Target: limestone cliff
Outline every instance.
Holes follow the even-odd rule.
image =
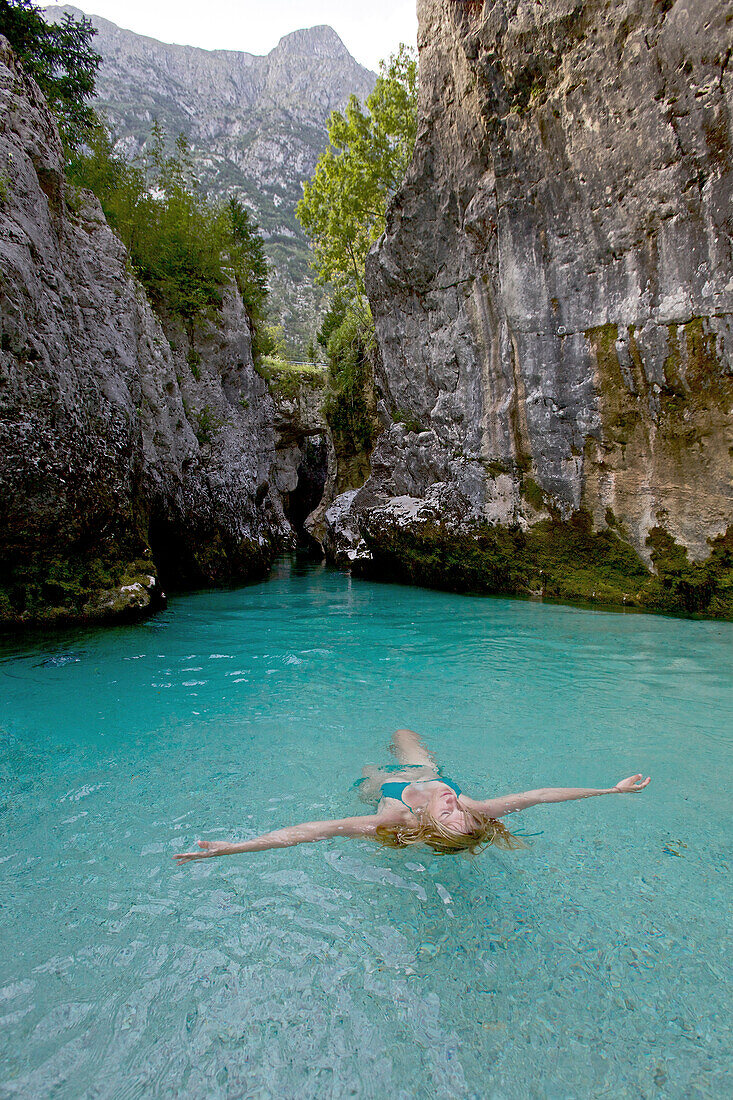
[[[571,522],[591,535],[613,533],[647,563],[672,546],[683,559],[703,560],[732,522],[733,368],[733,174],[733,7],[718,0],[419,0],[420,125],[413,165],[389,212],[386,233],[368,260],[367,280],[381,353],[382,414],[386,429],[373,455],[371,479],[350,505],[374,554],[394,559],[400,539],[379,547],[374,526],[413,530],[418,522],[466,528],[467,523],[529,532]],[[518,588],[544,587],[537,575],[525,578]]]
[[[160,583],[207,584],[259,574],[267,568],[279,539],[290,534],[279,493],[269,481],[275,457],[274,406],[266,384],[253,369],[248,319],[237,291],[229,289],[216,322],[201,330],[192,349],[172,325],[165,331],[130,272],[126,252],[108,226],[92,194],[67,192],[57,131],[36,85],[20,72],[4,39],[0,41],[0,618],[6,622],[105,618],[138,613],[160,601]]]

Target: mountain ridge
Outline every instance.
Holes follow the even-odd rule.
[[[271,304],[273,316],[282,323],[292,349],[301,353],[316,329],[324,291],[316,286],[310,264],[310,249],[294,212],[305,180],[310,177],[327,143],[326,123],[333,110],[342,110],[352,94],[364,100],[373,87],[377,76],[356,62],[333,28],[324,25],[294,30],[265,55],[165,43],[129,30],[70,5],[44,9],[48,20],[60,20],[64,13],[89,19],[97,31],[93,44],[103,58],[97,78],[97,106],[110,125],[116,149],[130,159],[140,157],[156,120],[172,141],[180,133],[185,134],[202,187],[210,198],[221,199],[237,194],[261,226],[271,269]]]

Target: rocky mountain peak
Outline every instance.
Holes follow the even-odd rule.
[[[310,61],[314,58],[346,61],[353,60],[348,50],[335,30],[327,25],[318,25],[313,27],[296,30],[282,37],[269,56],[272,58],[279,55],[299,56],[306,58]]]

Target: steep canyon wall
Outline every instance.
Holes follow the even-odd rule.
[[[92,194],[67,190],[57,131],[37,86],[20,72],[4,39],[0,41],[0,480],[0,618],[4,623],[105,618],[137,614],[160,602],[161,583],[208,584],[260,574],[267,569],[279,541],[291,535],[271,473],[276,459],[275,407],[266,384],[253,368],[248,318],[235,286],[226,290],[218,317],[197,329],[193,347],[173,323],[162,325],[130,271],[126,251],[108,226]]]
[[[386,233],[368,261],[367,280],[381,353],[378,381],[385,429],[372,457],[372,477],[349,505],[373,556],[379,552],[376,529],[386,523],[405,532],[427,520],[465,529],[467,521],[530,529],[543,519],[558,525],[581,515],[594,532],[610,530],[649,564],[655,533],[699,561],[733,521],[733,329],[733,156],[733,4],[719,0],[468,0],[419,0],[420,124],[414,161],[389,211]]]

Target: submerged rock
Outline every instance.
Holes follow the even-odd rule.
[[[605,533],[630,551],[629,561],[661,571],[681,554],[685,569],[715,553],[725,558],[726,531],[733,521],[733,329],[732,183],[733,27],[717,0],[678,0],[672,5],[629,0],[465,3],[419,0],[420,98],[418,138],[413,163],[389,210],[385,235],[367,259],[367,285],[380,347],[381,415],[387,426],[372,455],[372,475],[338,522],[370,540],[375,572],[394,566],[401,538],[405,559],[437,500],[459,500],[461,538],[492,527],[521,533],[542,524],[561,549],[573,532]],[[435,521],[449,544],[457,523],[438,505]],[[407,496],[419,501],[407,518],[398,500]],[[378,525],[389,514],[389,555]],[[660,552],[659,530],[677,550]],[[526,591],[538,591],[537,575],[526,578]],[[413,560],[414,580],[428,574]]]
[[[198,327],[193,340],[168,320],[164,328],[129,269],[128,257],[90,192],[70,192],[65,186],[62,152],[54,122],[36,85],[20,71],[4,39],[0,39],[0,446],[0,622],[126,618],[143,614],[161,604],[161,584],[207,585],[264,573],[289,526],[270,476],[275,457],[274,406],[266,384],[253,369],[249,322],[236,287],[228,288],[216,322]]]

